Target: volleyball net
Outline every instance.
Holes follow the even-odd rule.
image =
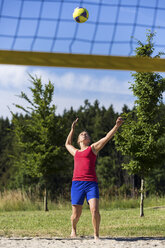
[[[145,43],[146,35],[146,31],[149,30],[156,33],[155,40],[155,52],[160,51],[164,52],[164,37],[165,27],[164,23],[165,9],[165,2],[162,0],[103,0],[82,0],[78,1],[64,0],[0,0],[0,64],[7,64],[49,66],[83,68],[110,69],[144,71],[165,71],[165,59],[138,58],[134,56],[134,51],[137,45],[137,39]],[[86,8],[89,12],[89,18],[87,22],[82,24],[77,23],[73,20],[72,16],[74,9],[79,6]]]

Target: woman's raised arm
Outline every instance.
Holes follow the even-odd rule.
[[[105,137],[104,137],[98,141],[94,143],[91,145],[92,149],[96,155],[100,150],[101,150],[114,135],[117,131],[120,126],[122,125],[123,121],[124,120],[120,117],[118,117],[118,119],[116,121],[116,125],[107,133]]]
[[[75,126],[78,120],[78,117],[72,124],[71,129],[66,140],[65,145],[66,148],[71,154],[73,157],[75,154],[77,149],[72,145],[72,142],[74,131]]]

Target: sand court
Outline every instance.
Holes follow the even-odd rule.
[[[0,248],[85,248],[94,248],[92,247],[98,248],[102,247],[107,248],[141,248],[139,247],[148,248],[164,248],[165,246],[165,237],[163,238],[144,238],[140,237],[134,238],[118,238],[102,237],[101,236],[100,241],[95,242],[93,238],[94,237],[82,237],[74,239],[66,238],[60,238],[56,237],[52,238],[31,238],[27,237],[21,238],[17,237],[17,238],[12,237],[10,238],[1,237],[0,240]]]

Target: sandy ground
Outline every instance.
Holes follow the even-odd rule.
[[[163,238],[139,238],[141,237],[135,238],[117,238],[101,237],[100,241],[95,242],[93,238],[91,237],[86,237],[74,239],[60,238],[55,237],[53,238],[8,238],[0,237],[0,248],[65,248],[94,248],[92,247],[98,248],[102,247],[107,248],[141,248],[139,247],[148,248],[165,248],[165,237]]]

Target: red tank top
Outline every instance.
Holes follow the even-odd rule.
[[[97,156],[93,153],[91,146],[88,147],[88,148],[83,151],[79,151],[77,150],[75,155],[74,158],[74,169],[72,181],[96,181],[97,183],[97,180],[95,168],[95,164]]]

